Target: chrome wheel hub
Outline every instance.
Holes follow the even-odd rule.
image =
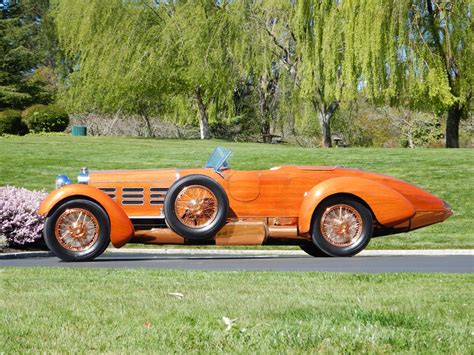
[[[363,222],[360,213],[352,206],[344,204],[336,204],[338,205],[331,206],[326,209],[321,217],[320,226],[321,233],[325,240],[334,246],[343,247],[352,245],[360,239],[363,229]]]
[[[60,245],[66,249],[72,251],[84,251],[88,249],[97,241],[99,234],[99,224],[96,217],[90,211],[80,208],[71,208],[64,211],[59,217],[55,226],[55,236]]]
[[[202,228],[212,223],[216,218],[218,210],[218,205],[217,198],[211,190],[201,185],[193,185],[184,188],[178,195],[175,201],[175,210],[178,220],[183,224],[190,228]]]

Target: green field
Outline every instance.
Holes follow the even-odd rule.
[[[474,275],[384,274],[379,275],[357,274],[248,272],[231,273],[219,272],[131,270],[20,268],[0,268],[0,352],[13,353],[40,352],[107,352],[214,353],[219,352],[258,353],[339,352],[390,353],[395,352],[426,353],[472,353],[474,349],[472,338],[474,312],[473,295]],[[222,317],[237,318],[232,329],[226,330]],[[169,293],[181,293],[185,296],[180,300]]]
[[[340,165],[365,169],[395,176],[423,187],[449,202],[455,211],[455,215],[443,223],[406,234],[376,239],[368,247],[389,249],[394,248],[474,248],[474,233],[472,227],[474,216],[474,149],[368,149],[364,148],[342,149],[313,149],[282,145],[270,145],[221,141],[177,140],[161,140],[108,137],[34,136],[0,138],[0,185],[12,185],[26,187],[32,189],[53,189],[55,175],[62,173],[75,177],[83,165],[93,169],[145,168],[176,167],[201,167],[215,146],[223,145],[235,150],[231,165],[238,169],[267,169],[273,166],[287,164]]]

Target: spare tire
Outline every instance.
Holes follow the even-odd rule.
[[[200,175],[189,175],[173,183],[167,193],[164,203],[164,213],[167,224],[176,233],[185,238],[199,240],[210,238],[216,234],[226,222],[228,213],[229,205],[228,199],[225,191],[217,182],[208,176]]]

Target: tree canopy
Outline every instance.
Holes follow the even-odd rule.
[[[260,134],[266,137],[278,126],[287,127],[294,133],[296,122],[310,122],[319,126],[323,146],[331,146],[331,126],[339,111],[363,99],[375,106],[389,106],[427,112],[446,117],[446,145],[453,148],[459,145],[459,121],[470,112],[472,100],[474,36],[473,21],[474,0],[340,0],[267,0],[212,1],[102,0],[54,0],[52,8],[62,58],[55,66],[61,68],[58,100],[70,110],[76,112],[121,112],[142,116],[150,128],[150,116],[180,123],[199,123],[201,138],[210,138],[212,127],[243,122],[258,126]],[[15,63],[25,63],[18,72],[23,75],[35,64],[21,50],[12,50],[10,56]],[[3,80],[0,89],[22,96],[24,92]]]
[[[24,108],[34,103],[48,103],[52,98],[52,90],[48,87],[50,83],[48,79],[51,72],[45,65],[48,54],[48,49],[44,48],[40,39],[44,34],[39,23],[48,21],[44,16],[48,6],[48,1],[41,0],[36,2],[26,0],[19,3],[14,1],[7,7],[0,11],[0,56],[2,60],[0,64],[0,109],[11,108]]]

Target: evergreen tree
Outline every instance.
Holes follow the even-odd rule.
[[[41,20],[46,13],[49,5],[47,1],[26,1],[12,1],[0,11],[0,56],[3,60],[0,64],[0,109],[11,108],[17,108],[21,109],[35,103],[48,103],[52,98],[52,91],[48,84],[48,71],[43,66],[47,46],[43,45],[41,41]]]

